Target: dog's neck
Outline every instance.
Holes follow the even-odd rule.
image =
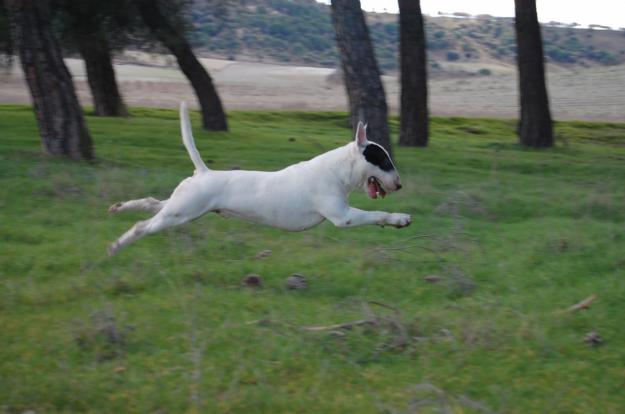
[[[309,161],[312,167],[316,169],[319,176],[326,175],[332,178],[328,182],[336,182],[343,193],[348,194],[354,190],[362,186],[366,180],[365,171],[361,171],[358,167],[358,151],[353,142],[346,145],[332,150],[318,156]]]

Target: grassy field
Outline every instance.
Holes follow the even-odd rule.
[[[413,226],[401,229],[371,227],[339,230],[327,223],[305,233],[289,233],[209,215],[189,225],[145,238],[113,258],[106,257],[106,246],[143,215],[106,216],[107,207],[116,201],[152,195],[163,198],[193,169],[179,137],[177,114],[169,110],[133,109],[130,119],[88,118],[98,158],[95,163],[69,162],[42,157],[32,110],[22,106],[1,106],[0,119],[0,411],[10,413],[97,412],[182,413],[378,413],[443,412],[466,413],[622,413],[625,408],[625,254],[625,124],[567,122],[557,124],[558,146],[548,151],[523,150],[515,144],[514,121],[435,117],[429,149],[395,148],[404,189],[382,200],[368,200],[363,192],[351,195],[352,204],[361,208],[407,212],[413,215]],[[230,114],[231,133],[196,132],[198,147],[211,168],[278,169],[349,141],[343,113],[237,112]],[[303,273],[309,282],[306,290],[286,290],[285,279],[293,273]],[[264,283],[258,290],[241,285],[248,273],[260,274]],[[350,329],[313,329],[309,327],[369,320]],[[566,311],[591,294],[597,297],[588,310]],[[583,340],[592,331],[602,339],[596,346]]]

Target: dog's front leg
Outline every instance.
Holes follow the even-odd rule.
[[[399,228],[405,227],[411,224],[411,219],[410,215],[401,213],[393,213],[378,211],[366,211],[351,207],[347,206],[343,208],[337,209],[335,208],[325,211],[324,217],[333,223],[336,227],[352,227],[371,224],[376,224],[381,226],[390,225]]]

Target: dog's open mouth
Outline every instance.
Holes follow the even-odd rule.
[[[372,176],[368,178],[367,185],[368,194],[370,198],[375,199],[379,196],[383,198],[385,197],[386,193],[378,179]]]

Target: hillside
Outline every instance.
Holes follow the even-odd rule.
[[[189,13],[194,29],[191,33],[192,44],[206,56],[331,67],[337,66],[338,60],[330,14],[330,7],[312,0],[261,0],[254,2],[219,2],[207,0],[194,2]],[[426,17],[427,46],[433,72],[441,70],[443,62],[498,62],[508,64],[513,62],[516,50],[513,23],[512,19],[487,16],[472,18]],[[580,29],[559,25],[543,26],[545,53],[550,62],[571,66],[613,65],[625,62],[625,31]],[[397,70],[398,26],[396,15],[378,13],[367,13],[367,19],[380,67],[384,70]]]

